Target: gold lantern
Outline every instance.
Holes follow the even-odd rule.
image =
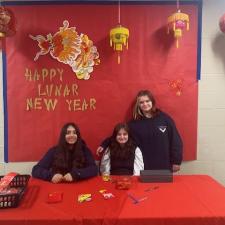
[[[168,17],[167,21],[168,27],[168,34],[170,30],[173,30],[174,34],[174,38],[176,39],[176,47],[178,48],[179,46],[178,39],[182,37],[182,32],[185,27],[186,27],[186,30],[189,30],[189,15],[181,12],[181,10],[179,8],[179,1],[177,1],[177,12],[172,14],[172,15]]]
[[[111,48],[113,45],[113,49],[118,52],[118,64],[120,64],[120,52],[123,51],[123,46],[125,46],[128,50],[128,44],[129,30],[126,28],[120,25],[119,25],[116,27],[111,29],[110,32],[110,44]]]
[[[125,27],[123,27],[120,23],[120,0],[118,2],[118,26],[115,27],[110,30],[110,46],[113,47],[114,50],[117,51],[118,55],[118,64],[120,64],[120,52],[124,51],[123,50],[123,46],[125,46],[128,50],[128,46],[129,30]]]

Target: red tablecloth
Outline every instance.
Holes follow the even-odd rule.
[[[132,188],[129,190],[119,190],[115,189],[115,183],[111,182],[104,182],[101,177],[96,177],[88,180],[70,184],[54,184],[36,179],[31,179],[26,193],[18,208],[0,209],[0,225],[66,225],[70,224],[77,225],[171,225],[225,225],[225,188],[210,177],[205,175],[187,175],[185,176],[174,176],[174,183],[140,183],[137,177],[132,177]],[[63,201],[59,203],[46,203],[48,194],[56,191],[63,192]],[[92,200],[89,202],[79,203],[77,200],[79,194],[85,193],[92,193]],[[100,189],[105,189],[116,196],[111,199],[105,200],[99,192]],[[146,199],[135,205],[128,195],[129,193],[136,198],[146,197]],[[119,177],[113,177],[114,180]]]

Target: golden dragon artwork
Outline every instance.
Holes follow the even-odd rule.
[[[69,65],[72,69],[78,79],[82,79],[87,80],[90,78],[90,74],[93,70],[93,67],[100,64],[99,54],[96,47],[87,35],[81,33],[80,36],[77,32],[75,27],[69,27],[69,23],[66,19],[63,23],[63,27],[60,27],[58,32],[53,35],[49,34],[45,37],[42,35],[32,36],[34,35],[29,35],[30,38],[38,42],[38,47],[39,45],[40,51],[35,55],[34,61],[38,60],[39,56],[44,55],[50,53],[51,57],[62,63]]]

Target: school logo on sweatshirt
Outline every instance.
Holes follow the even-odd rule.
[[[168,126],[158,126],[158,129],[163,133],[166,131],[167,127]]]

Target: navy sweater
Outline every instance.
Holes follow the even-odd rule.
[[[166,113],[160,111],[157,115],[152,118],[145,118],[138,120],[133,120],[128,123],[132,135],[135,141],[142,151],[145,170],[150,169],[171,169],[173,164],[177,164],[180,165],[182,161],[183,144],[174,122]],[[102,144],[104,148],[109,145],[110,139],[106,139]]]
[[[155,117],[151,118],[144,118],[140,120],[133,120],[129,122],[129,126],[134,137],[138,145],[142,151],[145,169],[171,169],[173,164],[181,164],[182,158],[182,152],[183,146],[181,138],[173,121],[168,115],[160,111]]]
[[[40,161],[33,167],[32,171],[32,175],[33,177],[49,181],[51,181],[52,177],[54,176],[54,172],[52,170],[52,165],[55,153],[56,153],[58,147],[54,147],[48,150],[48,151]],[[86,166],[83,168],[71,168],[71,172],[70,170],[69,172],[72,176],[74,180],[79,180],[84,179],[95,176],[98,174],[98,170],[94,159],[89,149],[85,146],[83,146],[83,149],[86,162]]]

